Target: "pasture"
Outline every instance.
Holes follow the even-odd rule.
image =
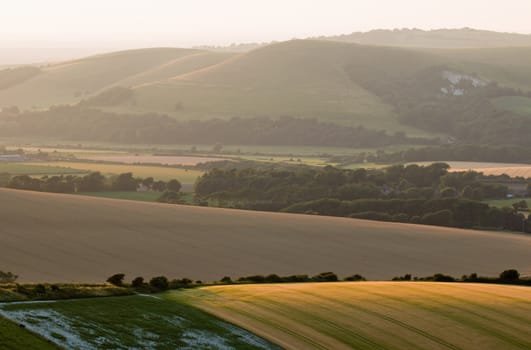
[[[22,328],[17,324],[12,322],[1,316],[0,317],[0,350],[13,350],[28,349],[51,350],[58,350],[59,348],[45,339]]]
[[[440,227],[381,222],[343,218],[161,204],[67,195],[0,189],[0,267],[20,276],[20,282],[101,282],[114,273],[125,273],[128,277],[165,275],[170,278],[185,277],[207,281],[218,280],[227,275],[234,278],[247,275],[276,273],[280,275],[315,274],[325,271],[333,271],[342,277],[358,273],[370,279],[387,279],[408,273],[425,276],[440,272],[458,276],[475,272],[482,275],[492,276],[507,268],[516,268],[523,274],[531,273],[531,236],[507,233],[475,231]]]
[[[224,160],[227,158],[215,157],[203,157],[181,156],[158,156],[146,155],[142,156],[136,155],[126,155],[122,156],[90,156],[83,158],[79,158],[93,161],[110,162],[129,164],[154,164],[169,165],[194,166],[200,163],[205,163]]]
[[[525,200],[530,208],[531,208],[531,198],[512,198],[510,199],[490,200],[487,201],[489,205],[496,207],[502,208],[503,207],[512,207],[513,204],[519,202],[523,200]]]
[[[65,166],[54,166],[47,163],[31,163],[33,164],[18,162],[0,162],[0,173],[8,173],[11,175],[30,175],[35,176],[54,175],[83,174],[89,172],[81,169],[76,169],[71,167]]]
[[[237,325],[241,326],[287,349],[402,349],[407,350],[422,349],[487,350],[531,349],[531,291],[529,287],[451,283],[401,282],[352,282],[348,283],[319,283],[216,286],[170,293],[168,298],[195,306]]]
[[[161,166],[145,165],[115,164],[92,163],[86,162],[70,162],[60,161],[58,162],[47,162],[46,164],[51,167],[55,167],[77,169],[81,169],[86,172],[93,172],[98,171],[104,174],[118,174],[130,172],[136,177],[146,178],[147,177],[152,177],[156,180],[160,180],[167,181],[173,179],[177,179],[184,184],[193,184],[198,176],[202,174],[200,171]],[[33,163],[33,164],[38,165],[43,163]]]
[[[238,349],[251,350],[279,348],[245,330],[224,322],[195,308],[165,300],[157,296],[150,295],[142,296],[132,296],[84,299],[49,302],[9,304],[0,304],[0,314],[19,324],[66,349],[182,349]],[[29,336],[29,333],[13,323],[8,323],[0,317],[0,336],[4,325],[11,337],[1,338],[0,349],[56,349],[39,338]],[[7,348],[2,347],[3,342],[8,344]]]

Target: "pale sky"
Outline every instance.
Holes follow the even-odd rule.
[[[101,47],[116,48],[160,46],[226,45],[235,42],[257,42],[325,35],[333,35],[382,28],[419,28],[423,29],[468,27],[531,34],[531,0],[268,0],[52,0],[0,0],[0,47]]]

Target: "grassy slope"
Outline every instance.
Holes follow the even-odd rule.
[[[501,109],[511,111],[520,114],[520,115],[531,116],[531,98],[525,97],[509,96],[511,97],[504,97],[498,98],[493,101],[496,106]]]
[[[219,286],[203,288],[181,292],[174,292],[171,296],[176,300],[188,303],[250,330],[288,349],[432,349],[481,349],[485,350],[506,349],[531,349],[531,293],[528,287],[488,285],[405,282],[354,282],[347,283]]]
[[[523,273],[531,273],[531,236],[504,233],[471,231],[447,228],[378,222],[350,219],[171,205],[66,195],[51,194],[0,189],[0,215],[2,219],[0,234],[0,266],[19,275],[22,281],[101,281],[114,273],[123,272],[130,278],[141,275],[147,278],[162,274],[172,277],[188,277],[205,281],[217,280],[228,274],[234,277],[245,275],[277,273],[282,275],[304,273],[312,274],[324,271],[333,271],[343,276],[359,273],[371,279],[387,279],[407,273],[426,275],[441,272],[459,276],[465,273],[477,272],[483,275],[494,275],[507,268],[517,268]]]
[[[496,81],[502,85],[518,88],[531,91],[531,46],[527,47],[513,47],[469,49],[445,50],[428,50],[429,53],[439,55],[447,60],[451,66],[469,73],[476,73],[486,79]]]
[[[29,164],[27,163],[22,163],[0,162],[0,173],[8,173],[12,175],[34,175],[38,176],[45,175],[75,174],[81,174],[86,173],[86,170],[76,169],[66,166],[52,166],[48,164],[38,163]]]
[[[57,350],[58,347],[20,327],[16,324],[0,316],[0,350],[9,350],[32,349],[53,350]]]
[[[531,198],[511,198],[511,199],[491,200],[487,201],[489,205],[501,208],[506,207],[507,207],[511,208],[514,203],[516,203],[520,202],[524,199],[527,203],[529,208],[531,208]]]
[[[95,56],[44,67],[41,73],[34,77],[10,88],[0,91],[0,105],[17,105],[24,108],[29,108],[33,106],[41,108],[56,104],[75,103],[81,99],[86,98],[107,88],[119,84],[123,80],[131,79],[137,83],[142,82],[149,82],[137,78],[146,73],[148,78],[154,75],[146,72],[152,72],[177,59],[200,52],[196,50],[161,48],[155,49],[133,50]]]
[[[1,312],[67,349],[174,349],[178,348],[199,349],[278,349],[278,348],[243,330],[223,322],[195,308],[161,299],[155,296],[129,296],[125,297],[102,298],[47,303],[10,305],[6,304],[0,306]],[[48,349],[45,347],[16,347],[16,340],[8,338],[8,349]],[[0,349],[5,341],[1,338]],[[253,340],[255,345],[249,344]]]
[[[491,31],[464,28],[460,29],[439,29],[427,31],[416,29],[388,30],[374,30],[367,32],[357,32],[345,35],[326,37],[324,39],[336,41],[357,43],[361,44],[370,45],[433,48],[470,48],[524,46],[531,46],[531,35],[495,32]]]
[[[121,112],[157,112],[166,113],[180,119],[207,119],[215,117],[284,116],[314,117],[322,120],[349,125],[360,125],[393,131],[402,130],[415,135],[426,135],[421,131],[400,125],[392,108],[379,97],[362,87],[367,79],[383,83],[389,79],[410,76],[425,68],[443,65],[470,73],[474,72],[488,80],[495,80],[504,85],[531,90],[531,47],[472,49],[411,49],[369,46],[329,41],[295,40],[266,46],[243,54],[223,53],[181,49],[151,49],[127,51],[87,58],[43,68],[41,73],[12,87],[0,91],[0,105],[17,105],[27,108],[32,106],[43,107],[61,103],[73,103],[116,85],[134,87],[133,99],[104,109]]]
[[[351,125],[362,123],[374,127],[395,129],[400,128],[390,107],[374,95],[351,80],[345,70],[345,65],[358,57],[363,60],[368,59],[361,54],[364,48],[355,45],[313,41],[291,41],[265,47],[230,59],[209,69],[199,71],[183,76],[168,83],[150,85],[135,90],[140,105],[150,110],[168,111],[171,106],[172,96],[178,96],[183,105],[183,110],[175,115],[183,118],[192,115],[198,118],[212,117],[212,113],[221,117],[245,116],[277,116],[286,115],[310,117]]]

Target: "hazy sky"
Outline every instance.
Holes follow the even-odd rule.
[[[269,0],[63,0],[4,0],[0,5],[0,47],[97,47],[118,46],[125,47],[170,45],[175,46],[189,46],[205,44],[221,45],[236,42],[283,40],[292,38],[346,33],[381,28],[417,27],[422,29],[467,27],[525,33],[531,33],[531,0]]]

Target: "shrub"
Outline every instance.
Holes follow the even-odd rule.
[[[233,283],[232,279],[230,278],[232,277],[226,276],[225,276],[219,281],[223,283],[229,284]]]
[[[318,282],[331,282],[338,281],[338,277],[335,273],[331,272],[324,272],[312,277],[312,280]]]
[[[258,283],[262,283],[266,282],[265,279],[266,278],[262,275],[253,275],[251,276],[247,276],[238,278],[237,282],[249,282]]]
[[[354,275],[344,278],[345,281],[366,281],[366,278],[358,274],[354,274]]]
[[[181,183],[177,180],[175,179],[171,179],[173,180],[168,181],[166,185],[166,189],[169,191],[174,192],[179,192],[182,187]]]
[[[520,279],[520,275],[518,271],[514,269],[508,269],[510,270],[506,270],[501,273],[499,279],[503,281],[510,282],[518,281]]]
[[[11,272],[6,272],[0,271],[0,283],[12,283],[16,281],[18,277],[18,276],[14,274]]]
[[[411,281],[412,277],[412,275],[410,274],[406,274],[403,276],[395,277],[391,280],[396,281]]]
[[[153,288],[157,290],[167,290],[169,287],[169,283],[168,279],[164,276],[156,276],[158,277],[154,277],[150,280],[149,285]]]
[[[116,286],[123,286],[123,280],[126,274],[120,273],[112,276],[107,279],[107,282]]]
[[[444,209],[446,210],[442,210],[435,212],[425,214],[421,219],[421,223],[423,224],[430,225],[445,226],[449,226],[452,224],[453,218],[453,214],[450,210]]]
[[[34,289],[34,292],[37,294],[42,294],[40,295],[46,294],[46,287],[42,284],[37,284]]]
[[[134,289],[135,288],[143,287],[145,283],[144,282],[144,278],[139,276],[139,277],[134,278],[131,283],[131,285]]]

